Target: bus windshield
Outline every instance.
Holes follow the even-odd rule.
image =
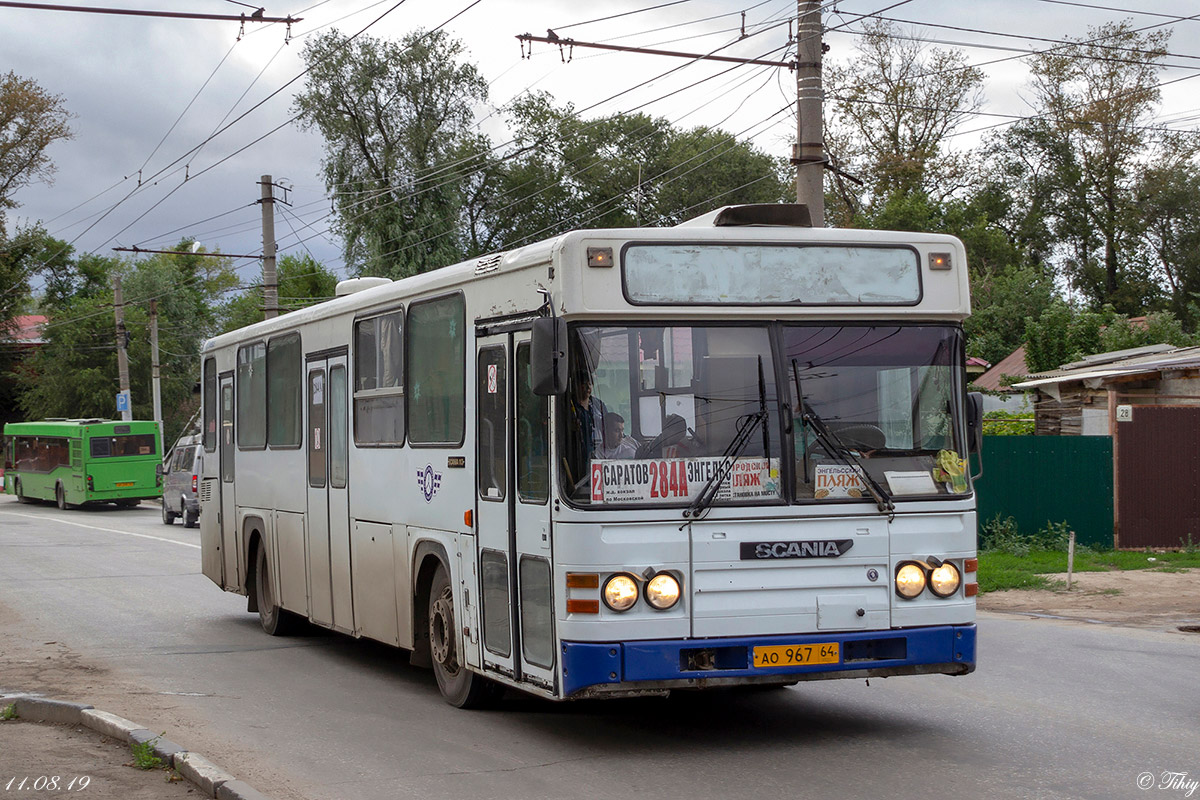
[[[715,504],[860,502],[873,499],[886,505],[894,499],[952,497],[969,491],[962,423],[962,332],[954,326],[904,325],[787,325],[780,328],[783,389],[776,388],[776,362],[769,325],[574,326],[569,337],[570,378],[559,416],[560,470],[563,495],[577,505],[691,505],[716,472],[729,472],[711,499]],[[780,424],[781,403],[786,403],[792,417],[790,428]]]
[[[962,333],[957,327],[873,325],[869,326],[788,326],[783,329],[783,355],[794,419],[795,481],[797,501],[820,502],[864,498],[867,490],[859,470],[864,470],[894,498],[914,495],[941,496],[967,493],[966,451],[962,429]]]
[[[777,389],[767,326],[576,326],[571,330],[569,358],[572,370],[560,417],[562,493],[579,504],[690,504],[724,461],[731,474],[715,497],[715,502],[777,502],[782,498],[779,468],[782,451],[779,433]]]

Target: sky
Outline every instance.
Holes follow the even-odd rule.
[[[28,186],[13,198],[21,205],[8,214],[9,227],[38,223],[80,252],[111,254],[114,247],[167,248],[185,238],[199,240],[206,250],[246,256],[262,252],[260,182],[263,174],[286,186],[287,205],[276,204],[275,230],[280,254],[311,255],[346,278],[340,243],[330,231],[331,200],[321,177],[322,140],[290,122],[292,95],[303,86],[301,51],[307,38],[331,28],[393,41],[417,29],[441,26],[461,41],[489,84],[489,102],[475,109],[480,128],[498,144],[506,140],[503,107],[526,91],[544,91],[588,117],[637,109],[685,127],[717,126],[777,155],[788,156],[795,137],[795,75],[786,69],[582,49],[567,51],[542,43],[524,51],[515,36],[525,33],[644,47],[785,61],[796,0],[613,0],[603,3],[531,0],[274,0],[265,16],[303,18],[289,28],[281,24],[200,21],[0,7],[0,70],[33,80],[66,103],[75,137],[51,146],[55,182]],[[844,0],[824,6],[826,59],[851,60],[865,15],[878,14],[936,47],[958,47],[987,73],[982,112],[1028,115],[1028,63],[1019,54],[1053,46],[1049,40],[1084,37],[1089,27],[1120,20],[1172,30],[1170,67],[1160,74],[1165,84],[1160,119],[1178,129],[1195,129],[1200,116],[1192,75],[1200,74],[1200,3],[1193,0]],[[253,9],[225,0],[75,0],[89,7],[223,14],[251,13]],[[964,123],[958,141],[971,146],[1003,118],[982,116]],[[233,263],[245,283],[255,279],[260,260],[242,257]]]

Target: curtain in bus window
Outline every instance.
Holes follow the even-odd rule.
[[[355,380],[354,411],[355,441],[361,444],[401,444],[405,437],[405,417],[403,379],[403,311],[397,311],[356,323],[354,345]]]
[[[267,420],[268,426],[268,443],[273,447],[298,447],[301,440],[301,409],[302,385],[301,342],[298,334],[270,339],[267,351],[267,386],[269,409]]]
[[[240,448],[260,448],[265,446],[267,437],[265,413],[266,393],[266,344],[259,342],[239,348],[237,358],[237,443]]]
[[[460,295],[414,304],[410,307],[407,340],[408,351],[409,437],[413,443],[457,444],[462,441],[465,425],[465,396],[464,373],[465,346],[463,301]]]

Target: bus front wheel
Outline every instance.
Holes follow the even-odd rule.
[[[261,625],[265,632],[273,636],[281,636],[293,634],[298,626],[298,618],[291,612],[284,609],[277,604],[273,594],[266,550],[261,541],[256,550],[256,566],[254,579],[258,610]]]
[[[18,478],[14,482],[14,491],[18,498],[19,502],[29,504],[34,503],[35,499],[27,497],[24,493],[22,483]]]
[[[435,676],[440,690],[445,700],[452,705],[461,708],[480,708],[491,704],[501,695],[503,687],[467,669],[460,659],[452,588],[445,566],[439,565],[433,578],[430,592],[428,617],[430,650]]]

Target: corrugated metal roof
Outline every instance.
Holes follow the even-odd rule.
[[[1013,385],[1015,389],[1024,390],[1072,382],[1094,381],[1097,386],[1106,378],[1174,370],[1200,368],[1200,346],[1145,352],[1145,347],[1123,352],[1141,352],[1141,354],[1110,360],[1099,359],[1076,362],[1055,370],[1031,376],[1030,380]],[[1115,354],[1098,354],[1102,356]]]

